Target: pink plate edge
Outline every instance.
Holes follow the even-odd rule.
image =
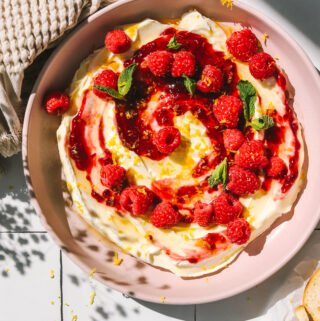
[[[27,104],[23,125],[22,136],[22,154],[24,174],[27,179],[29,171],[27,152],[28,130],[29,121],[31,110],[37,89],[45,70],[67,41],[76,33],[91,21],[111,10],[117,7],[134,0],[120,0],[115,3],[113,3],[102,9],[86,19],[67,36],[49,58],[38,76]],[[221,300],[236,295],[249,289],[264,281],[284,266],[301,249],[308,239],[317,225],[320,218],[320,205],[317,212],[318,220],[309,225],[308,229],[304,230],[303,237],[300,237],[299,241],[287,254],[282,260],[274,264],[273,269],[270,269],[259,277],[236,288],[233,288],[220,295],[215,295],[214,301]],[[277,32],[287,39],[304,61],[308,69],[320,91],[320,79],[315,67],[308,56],[298,43],[274,21],[257,10],[246,4],[233,0],[234,4],[244,10],[266,21],[271,26],[277,29]],[[39,204],[36,198],[31,197],[31,203],[35,209],[39,217],[42,224],[48,232],[56,244],[60,246],[63,242],[56,234],[46,220],[45,216],[42,212]],[[210,298],[191,300],[186,297],[180,299],[170,300],[166,300],[165,304],[176,304],[180,305],[193,304],[197,304],[213,302]],[[88,267],[74,254],[66,251],[62,248],[63,253],[67,255],[73,262],[86,272],[90,272]],[[135,298],[151,302],[159,303],[159,298],[146,295],[142,292],[135,292]],[[112,286],[106,281],[101,278],[98,273],[92,276],[100,282],[120,292],[124,292],[122,287],[114,284]],[[30,177],[30,184],[27,180],[27,185],[29,192],[33,192],[32,181]]]

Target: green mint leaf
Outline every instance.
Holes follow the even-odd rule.
[[[228,175],[227,166],[228,168],[227,163],[227,159],[226,157],[222,163],[223,163],[222,177],[223,189],[224,193],[225,192],[227,184],[227,173]]]
[[[128,93],[131,87],[132,83],[132,79],[133,73],[136,68],[138,64],[139,63],[134,63],[125,68],[121,73],[118,79],[118,90],[121,95],[124,96]]]
[[[177,42],[176,40],[176,36],[174,34],[173,36],[168,43],[168,45],[167,45],[169,49],[173,49],[175,50],[179,49],[182,45],[182,44]]]
[[[103,92],[104,92],[113,97],[120,100],[124,99],[124,97],[119,93],[115,90],[109,87],[96,85],[93,87],[95,88]]]
[[[237,85],[237,89],[239,90],[241,100],[243,101],[244,107],[244,116],[246,121],[249,122],[250,120],[253,116],[255,112],[256,91],[252,84],[248,81],[240,80]]]
[[[211,188],[215,187],[217,185],[222,182],[223,184],[223,189],[225,192],[227,180],[227,158],[225,158],[220,164],[216,166],[216,167],[209,178],[208,177],[208,182]]]
[[[267,115],[266,115],[256,119],[255,119],[250,123],[249,124],[251,127],[257,130],[260,130],[267,129],[274,126],[275,124],[274,119],[271,117]]]
[[[196,88],[196,81],[194,79],[190,78],[187,76],[183,74],[182,75],[183,79],[184,77],[184,84],[187,90],[191,95],[192,97],[194,93]]]

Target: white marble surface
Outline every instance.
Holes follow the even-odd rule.
[[[22,169],[21,154],[8,159],[0,159],[1,166],[6,170],[0,177],[0,321],[101,321],[105,320],[156,321],[172,320],[199,321],[237,321],[241,320],[262,321],[294,321],[292,311],[301,297],[303,281],[294,284],[295,294],[291,293],[285,285],[289,282],[288,278],[299,266],[300,261],[312,258],[310,267],[305,274],[305,280],[311,275],[314,268],[320,261],[320,254],[314,252],[314,246],[320,244],[320,224],[304,247],[287,265],[272,277],[256,287],[232,298],[209,304],[184,306],[172,306],[144,302],[125,297],[119,293],[103,286],[85,274],[67,258],[51,240],[39,221],[30,203]],[[320,0],[292,0],[288,1],[270,0],[240,0],[262,11],[283,26],[303,47],[312,59],[315,65],[320,69],[320,23],[318,17],[320,10]],[[284,315],[276,304],[279,300],[289,308],[290,313]],[[96,294],[93,303],[90,305],[90,296],[95,290]],[[54,277],[49,277],[53,269]]]

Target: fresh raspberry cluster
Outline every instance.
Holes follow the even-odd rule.
[[[112,52],[112,53],[119,54],[126,52],[130,48],[131,44],[131,40],[125,32],[121,30],[115,30],[108,32],[105,39],[105,44],[108,50]]]
[[[220,123],[228,128],[234,128],[237,126],[239,118],[239,113],[241,109],[242,111],[243,106],[243,102],[238,98],[233,96],[229,96],[225,95],[218,98],[217,103],[214,105],[213,110],[215,116]]]
[[[268,167],[267,170],[267,175],[271,177],[278,177],[286,173],[287,169],[287,168],[283,160],[277,156],[274,156],[270,158],[270,162]]]
[[[171,72],[173,77],[179,77],[183,75],[190,77],[194,76],[195,72],[196,64],[195,56],[190,52],[186,51],[180,51],[174,55],[174,60],[172,65]]]
[[[235,197],[228,193],[221,193],[213,202],[214,214],[214,218],[216,223],[221,224],[227,224],[237,218],[240,214],[242,210],[242,205],[239,200],[235,198]]]
[[[228,50],[235,58],[240,60],[244,62],[249,62],[249,68],[250,72],[254,78],[261,80],[267,79],[275,74],[276,70],[276,66],[275,61],[268,53],[262,52],[257,53],[257,40],[255,36],[250,29],[244,29],[242,30],[233,32],[230,37],[226,40]]]
[[[230,241],[239,245],[245,244],[250,238],[251,233],[251,229],[249,224],[245,219],[241,218],[235,220],[230,222],[227,227],[227,236]]]
[[[264,155],[263,142],[260,140],[253,140],[251,141],[247,141],[243,143],[238,152],[235,156],[235,163],[241,167],[245,168],[246,169],[252,169],[250,170],[266,167],[269,163],[268,158]]]
[[[69,107],[69,99],[64,93],[57,91],[50,93],[45,99],[45,102],[44,102],[47,113],[53,115],[60,115],[64,113]]]
[[[153,74],[160,77],[165,75],[170,72],[174,58],[172,53],[164,50],[160,50],[152,53],[147,56],[147,63],[150,70]]]
[[[132,187],[126,188],[122,191],[120,198],[120,205],[134,216],[138,216],[145,213],[148,210],[152,203],[154,198],[153,193],[151,190],[144,186],[136,186]]]
[[[169,154],[171,153],[180,145],[181,141],[181,136],[180,131],[176,128],[172,126],[168,126],[161,129],[156,133],[155,134],[153,138],[153,141],[156,147],[161,153],[165,154]]]
[[[214,209],[212,204],[207,204],[200,201],[197,201],[194,205],[194,221],[199,224],[198,225],[202,227],[206,227],[210,225],[212,220],[213,214]]]
[[[107,164],[109,165],[102,166],[100,172],[100,180],[102,185],[111,189],[122,183],[126,177],[126,170],[122,167],[118,165],[111,164]]]
[[[203,70],[201,76],[200,80],[197,82],[197,86],[198,90],[205,93],[212,92],[219,92],[221,89],[223,85],[224,80],[222,71],[218,68],[214,66],[210,65],[206,65]]]
[[[109,87],[115,90],[117,89],[118,76],[115,72],[110,69],[105,69],[107,70],[104,70],[98,75],[93,79],[93,86],[102,86]],[[111,96],[104,92],[99,90],[94,87],[93,88],[93,93],[97,96],[103,99],[109,99],[112,97]]]
[[[237,129],[226,129],[223,133],[223,140],[225,148],[228,150],[234,151],[238,150],[243,143],[244,141],[244,137],[241,131]]]
[[[159,228],[168,228],[177,224],[182,218],[181,214],[177,211],[175,209],[172,205],[171,203],[167,202],[164,201],[156,206],[154,210],[151,215],[150,220],[153,225]]]
[[[236,58],[244,62],[247,62],[257,51],[257,41],[256,37],[253,32],[249,29],[244,29],[242,30],[233,32],[226,42],[229,52]]]
[[[240,166],[235,165],[230,167],[228,172],[229,178],[227,186],[228,190],[233,193],[239,195],[253,194],[255,191],[259,189],[260,185],[259,179],[258,179],[257,175],[253,172],[240,167]]]
[[[263,52],[255,54],[253,57],[250,58],[249,63],[249,68],[250,72],[254,78],[258,79],[263,80],[270,77],[274,74],[276,69],[275,60],[268,54],[264,52]]]

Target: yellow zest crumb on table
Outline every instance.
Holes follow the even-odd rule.
[[[54,277],[54,270],[51,270],[50,273],[50,278],[53,279]]]
[[[207,279],[206,277],[205,282],[208,283],[208,278]]]
[[[66,304],[64,305],[68,307],[70,305],[68,303],[64,303]]]
[[[101,239],[98,239],[98,242],[101,242]]]
[[[118,253],[116,252],[115,251],[113,264],[116,265],[120,265],[122,261],[122,259],[118,257]]]
[[[163,295],[160,299],[160,300],[163,304],[165,300],[165,297]]]
[[[275,60],[279,60],[279,57],[275,56],[274,58]]]
[[[78,319],[76,315],[73,315],[71,321],[77,321]]]
[[[249,298],[248,296],[247,301],[250,302],[251,300],[250,296]]]
[[[265,43],[266,39],[270,36],[266,33],[264,33],[261,39],[262,42]]]
[[[9,268],[6,268],[5,271],[7,274],[9,272]]]
[[[95,290],[90,296],[90,305],[92,305],[94,303],[94,299],[96,295],[96,294]]]
[[[293,300],[290,300],[291,303],[293,303]]]
[[[9,187],[9,190],[12,190],[13,188],[13,186],[11,184]]]
[[[220,0],[222,5],[227,7],[228,8],[232,9],[233,5],[233,1],[231,0]]]
[[[54,305],[54,301],[51,301],[51,305]]]
[[[127,252],[132,250],[132,248],[130,247],[126,247],[126,248],[122,250],[126,253],[127,253]]]
[[[88,274],[89,278],[90,276],[91,278],[96,270],[96,268],[91,269],[93,270]]]

